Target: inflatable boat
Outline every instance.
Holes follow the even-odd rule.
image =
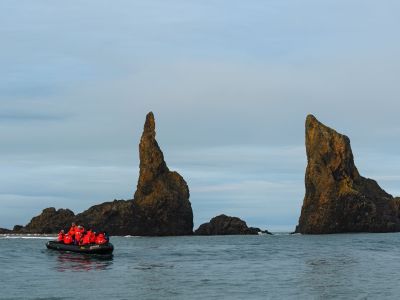
[[[112,253],[114,249],[113,245],[110,243],[99,245],[95,244],[83,245],[69,245],[55,241],[50,241],[46,243],[46,247],[49,249],[61,251],[66,251],[79,253],[90,254],[112,254]]]

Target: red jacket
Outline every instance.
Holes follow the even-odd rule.
[[[57,238],[58,242],[60,242],[64,240],[64,236],[65,236],[63,232],[60,232],[58,235],[58,240]]]
[[[82,241],[82,245],[86,245],[90,244],[91,232],[87,232],[85,236],[84,236]]]
[[[67,244],[71,244],[73,242],[72,237],[68,234],[67,233],[64,237],[64,243]]]
[[[75,240],[78,244],[80,242],[82,237],[82,233],[80,231],[76,231],[75,234]]]
[[[70,228],[68,233],[70,236],[74,236],[77,229],[77,226],[71,226],[71,228]]]
[[[90,241],[90,243],[95,243],[96,241],[96,234],[93,232],[91,232]]]
[[[100,233],[96,238],[96,239],[95,243],[98,244],[103,244],[107,243],[107,241],[102,233]]]

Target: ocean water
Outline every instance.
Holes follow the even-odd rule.
[[[70,253],[62,253],[45,249],[46,237],[0,237],[0,299],[70,299],[74,298],[91,299],[396,299],[400,298],[400,233],[384,234],[352,234],[309,236],[281,234],[272,236],[231,236],[151,238],[135,237],[111,237],[116,250],[112,258],[91,257]]]

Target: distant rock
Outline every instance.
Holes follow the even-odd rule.
[[[155,137],[156,136],[154,115],[150,112],[147,116],[139,147],[140,165],[140,172],[136,192],[133,200],[116,200],[93,206],[87,210],[75,216],[73,212],[67,209],[46,208],[39,216],[34,217],[28,225],[15,228],[14,232],[21,233],[57,233],[60,229],[67,228],[74,222],[96,230],[105,230],[111,235],[163,236],[189,235],[193,233],[193,215],[191,205],[189,201],[189,189],[184,179],[176,172],[169,171]]]
[[[1,228],[0,229],[0,234],[6,234],[13,233],[13,231],[9,229]]]
[[[24,230],[24,226],[20,225],[16,225],[14,226],[12,231],[15,233],[16,233],[20,232]]]
[[[399,208],[400,198],[395,199],[381,188],[374,180],[362,177],[355,166],[349,138],[322,124],[314,116],[309,115],[306,120],[306,148],[308,164],[306,169],[305,182],[306,191],[298,226],[295,232],[307,234],[341,233],[348,232],[391,232],[400,230]]]
[[[53,207],[50,207],[43,210],[41,214],[33,218],[24,228],[18,227],[19,226],[14,227],[14,231],[18,233],[31,233],[48,234],[57,232],[61,229],[65,228],[71,225],[71,222],[73,222],[75,217],[74,213],[68,209],[61,209],[57,210]]]
[[[198,229],[195,231],[195,235],[256,235],[260,233],[266,233],[271,234],[267,231],[262,231],[261,229],[252,227],[248,227],[245,221],[241,220],[240,218],[228,216],[222,214],[211,219],[210,222],[200,225]]]
[[[140,172],[136,191],[134,197],[135,214],[140,218],[137,227],[137,235],[165,236],[186,235],[192,234],[193,228],[193,215],[190,201],[189,200],[189,189],[186,182],[177,172],[173,172],[169,170],[164,160],[163,154],[155,138],[156,137],[154,116],[151,111],[146,117],[144,128],[139,147],[140,163]]]

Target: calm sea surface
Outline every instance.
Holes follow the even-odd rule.
[[[111,240],[115,247],[114,257],[107,259],[86,257],[79,254],[57,252],[45,249],[46,238],[20,238],[0,237],[0,299],[69,299],[73,298],[94,299],[279,299],[400,299],[400,233],[387,234],[355,234],[312,236],[290,235],[258,236],[192,237],[155,238],[115,237]]]

